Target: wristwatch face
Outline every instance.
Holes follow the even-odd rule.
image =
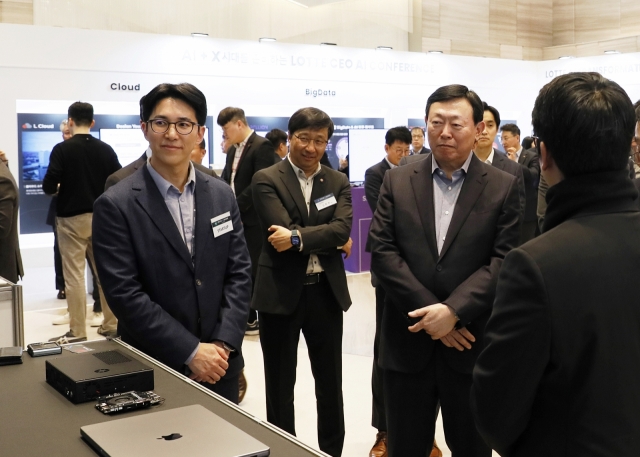
[[[292,236],[291,238],[291,242],[293,246],[299,246],[300,242],[300,240],[299,236]]]

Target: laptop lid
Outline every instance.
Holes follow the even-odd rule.
[[[270,452],[268,447],[246,433],[200,405],[190,406],[155,412],[81,427],[81,436],[101,455],[107,457],[167,457],[172,456],[205,457],[268,457]]]

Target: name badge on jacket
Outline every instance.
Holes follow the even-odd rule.
[[[233,230],[233,226],[229,211],[218,216],[211,219],[211,224],[213,232],[214,237],[216,238],[219,236],[229,232]]]
[[[337,201],[333,193],[332,193],[325,196],[319,198],[314,201],[315,204],[318,211],[320,211],[326,208],[337,204]]]

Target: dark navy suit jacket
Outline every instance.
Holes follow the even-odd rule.
[[[123,340],[178,371],[184,372],[185,362],[200,342],[224,341],[239,351],[232,354],[227,375],[232,377],[244,366],[240,351],[249,310],[251,289],[250,262],[235,197],[227,184],[196,170],[195,203],[194,256],[193,260],[163,199],[145,164],[141,169],[107,190],[95,203],[93,221],[93,244],[98,272],[107,301],[118,319],[118,330]],[[230,212],[234,230],[214,238],[211,218]]]

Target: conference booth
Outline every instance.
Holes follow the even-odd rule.
[[[289,116],[303,106],[315,106],[329,113],[337,127],[326,152],[334,168],[348,155],[354,212],[352,235],[354,242],[351,257],[345,261],[353,306],[345,315],[343,347],[344,352],[371,356],[375,326],[375,299],[369,276],[370,256],[364,248],[372,217],[362,186],[365,170],[385,157],[384,138],[385,130],[399,125],[424,127],[426,98],[439,86],[455,83],[463,84],[477,92],[482,100],[499,109],[503,123],[517,123],[524,136],[531,134],[531,110],[539,89],[554,77],[572,71],[596,71],[622,85],[633,101],[640,98],[640,53],[536,62],[381,50],[214,39],[206,37],[162,35],[0,24],[0,125],[4,126],[0,147],[8,156],[9,166],[20,187],[20,242],[25,268],[53,267],[51,226],[44,224],[50,200],[42,191],[42,181],[48,166],[51,148],[62,139],[58,128],[72,102],[80,100],[94,104],[96,124],[91,133],[113,146],[123,166],[138,158],[148,146],[139,126],[139,98],[161,82],[188,82],[197,86],[207,97],[208,109],[205,160],[219,172],[226,162],[220,146],[222,132],[215,122],[218,111],[227,106],[243,107],[251,128],[261,135],[276,127],[286,131]],[[226,404],[221,406],[193,389],[180,400],[184,405],[198,398],[255,435],[287,450],[273,455],[317,455],[299,443],[286,444],[277,432]],[[33,377],[43,361],[25,360],[24,366],[4,367],[1,376],[27,400],[35,418],[40,400],[53,408],[42,419],[69,409],[64,399],[47,400],[42,379],[29,386],[40,390],[32,396],[19,369]],[[189,383],[158,366],[157,371],[170,390]],[[16,306],[11,305],[13,345],[22,345],[20,320],[15,318]],[[22,292],[9,284],[13,295]],[[144,357],[132,350],[134,358]],[[69,52],[69,44],[78,52]],[[4,317],[0,324],[9,325]]]

